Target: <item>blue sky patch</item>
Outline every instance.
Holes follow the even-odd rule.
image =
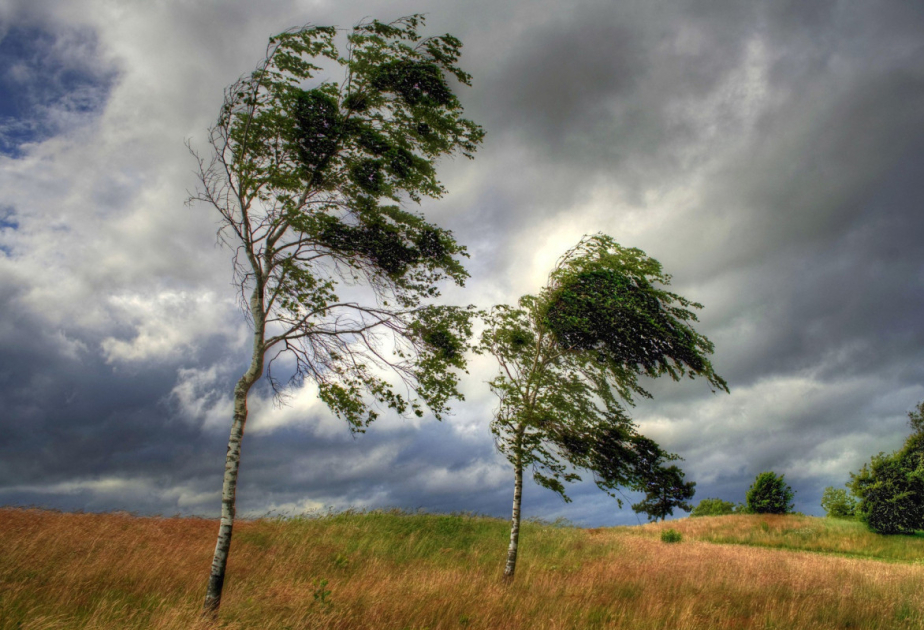
[[[99,58],[95,33],[87,30],[54,32],[35,27],[14,27],[7,31],[0,40],[0,154],[15,157],[20,157],[22,144],[41,141],[63,132],[102,110],[117,74]]]

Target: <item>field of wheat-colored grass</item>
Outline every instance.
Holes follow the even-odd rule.
[[[640,527],[589,530],[524,523],[516,580],[507,587],[500,581],[508,534],[506,521],[463,515],[404,514],[395,512],[347,513],[322,517],[241,521],[235,527],[222,607],[216,622],[201,621],[199,614],[217,530],[217,521],[193,518],[142,518],[116,514],[79,514],[0,508],[0,629],[104,628],[109,629],[377,628],[415,630],[453,628],[514,629],[855,628],[924,628],[924,538],[879,538],[849,523],[804,517],[739,516],[686,519]],[[659,531],[667,526],[684,533],[683,542],[668,545],[660,540]],[[832,553],[793,550],[804,538],[805,548]],[[716,544],[712,539],[747,544]]]

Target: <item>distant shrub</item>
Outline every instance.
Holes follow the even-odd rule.
[[[694,517],[707,516],[719,516],[735,513],[735,504],[731,502],[722,500],[718,498],[705,498],[698,503],[691,512],[690,516]]]
[[[856,513],[857,501],[845,489],[841,488],[828,487],[824,489],[821,501],[821,505],[829,518],[854,518]]]
[[[746,495],[747,506],[750,512],[757,514],[784,514],[791,513],[793,506],[792,502],[794,494],[792,490],[784,481],[784,475],[777,476],[774,472],[762,472],[756,478]]]
[[[666,529],[661,532],[661,540],[666,543],[678,543],[682,541],[682,536],[680,532],[673,529]]]

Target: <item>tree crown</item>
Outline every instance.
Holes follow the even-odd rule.
[[[746,497],[748,510],[752,513],[788,514],[792,512],[794,492],[785,482],[784,475],[777,475],[771,471],[759,473],[754,482],[747,492]]]
[[[425,301],[439,295],[438,283],[447,279],[461,285],[467,276],[460,259],[468,255],[451,233],[400,206],[405,202],[440,197],[445,191],[436,177],[436,159],[456,152],[470,158],[483,137],[482,128],[464,117],[450,81],[470,85],[470,77],[456,65],[462,43],[451,35],[423,38],[416,32],[424,17],[414,14],[388,24],[374,20],[361,22],[348,33],[344,57],[338,52],[335,28],[309,25],[271,37],[263,64],[228,88],[218,120],[210,130],[211,159],[199,158],[200,187],[192,199],[212,204],[223,217],[218,237],[235,251],[234,267],[246,312],[260,332],[266,331],[262,351],[273,349],[267,370],[273,384],[272,364],[281,354],[294,358],[294,378],[315,380],[322,400],[358,431],[378,414],[364,402],[367,392],[381,405],[422,415],[421,401],[439,416],[450,398],[459,397],[454,369],[463,369],[462,342],[470,332],[467,310],[426,305]],[[335,63],[344,70],[342,82],[311,82],[320,71],[319,59]],[[396,374],[407,390],[403,395],[383,373]]]
[[[641,375],[702,376],[726,392],[727,386],[706,358],[713,346],[687,324],[696,318],[687,308],[699,306],[655,286],[670,282],[658,263],[639,250],[623,248],[605,234],[587,236],[563,256],[550,274],[548,285],[537,295],[524,295],[516,307],[501,304],[482,314],[486,325],[476,350],[496,357],[501,371],[489,384],[500,401],[492,426],[498,448],[513,462],[533,467],[535,481],[567,498],[563,483],[581,479],[574,469],[592,470],[597,485],[611,494],[620,486],[639,486],[659,469],[651,463],[674,458],[637,432],[622,403],[633,403],[633,394],[649,395],[638,382]]]

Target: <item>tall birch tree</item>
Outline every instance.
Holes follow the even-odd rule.
[[[306,26],[271,37],[263,63],[228,88],[217,122],[209,131],[210,154],[203,156],[193,151],[199,163],[199,185],[191,200],[211,205],[220,214],[219,240],[234,252],[233,267],[243,309],[253,329],[251,362],[234,389],[234,407],[224,475],[220,526],[203,611],[212,614],[220,605],[235,513],[236,491],[249,392],[265,372],[276,393],[286,384],[272,370],[275,361],[286,357],[285,369],[294,383],[315,382],[320,399],[354,431],[361,431],[384,409],[421,416],[428,407],[438,419],[452,398],[459,398],[457,371],[464,369],[463,350],[470,332],[469,310],[430,304],[439,294],[438,283],[446,279],[461,285],[468,274],[459,260],[467,255],[450,232],[427,222],[421,214],[403,209],[404,202],[439,197],[445,192],[434,172],[439,157],[456,153],[471,158],[484,133],[480,127],[464,117],[452,83],[470,85],[470,76],[456,66],[462,43],[451,35],[423,38],[416,32],[424,18],[415,14],[390,23],[363,21],[347,33],[344,56],[338,52],[335,27]],[[313,80],[322,67],[342,67],[344,77],[338,82]]]
[[[692,310],[702,306],[663,289],[671,280],[658,263],[639,250],[623,248],[609,236],[598,234],[585,237],[559,260],[540,294],[523,296],[516,306],[500,305],[483,314],[485,326],[476,350],[496,357],[500,373],[488,384],[500,401],[491,425],[497,447],[513,465],[515,478],[510,538],[504,574],[506,581],[514,577],[518,552],[524,470],[531,469],[534,481],[569,501],[564,484],[580,480],[579,469],[591,472],[598,486],[612,495],[622,486],[639,489],[650,475],[648,463],[657,444],[638,433],[624,406],[633,404],[634,396],[651,397],[639,381],[642,376],[703,377],[715,388],[728,392],[727,383],[715,373],[707,357],[713,350],[712,344],[689,325],[697,320]]]

